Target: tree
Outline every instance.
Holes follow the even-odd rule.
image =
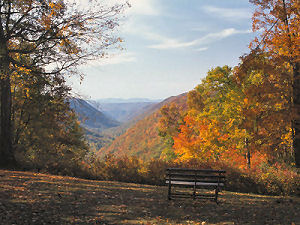
[[[99,4],[95,1],[91,0],[88,5],[83,7],[75,3],[65,2],[62,0],[20,0],[16,1],[6,0],[0,0],[0,89],[1,93],[0,148],[0,155],[1,163],[14,164],[15,162],[12,143],[14,134],[12,116],[12,95],[11,91],[12,85],[11,81],[13,73],[19,70],[28,70],[33,76],[65,74],[77,73],[76,66],[81,64],[88,60],[97,59],[105,56],[105,50],[110,46],[122,40],[113,36],[112,32],[117,25],[118,16],[125,6],[118,4],[110,7]]]
[[[173,102],[174,103],[167,104],[163,106],[160,110],[161,117],[158,124],[159,136],[162,138],[164,146],[161,157],[162,157],[168,160],[171,160],[176,158],[176,153],[175,155],[173,149],[174,142],[173,137],[178,135],[180,129],[179,129],[182,122],[183,115],[182,114],[183,109],[177,105]]]
[[[70,88],[65,83],[64,77],[56,73],[56,76],[48,75],[32,76],[29,70],[20,70],[11,75],[12,91],[12,121],[14,121],[14,131],[13,142],[14,154],[21,165],[47,170],[48,172],[65,173],[71,175],[75,172],[79,172],[80,165],[87,152],[87,146],[84,140],[83,132],[76,117],[74,112],[71,110],[67,100],[69,95]]]
[[[189,107],[184,118],[184,123],[180,126],[179,133],[174,138],[174,147],[175,151],[183,160],[193,158],[197,158],[203,160],[217,160],[221,158],[225,152],[231,152],[232,156],[239,149],[241,149],[240,144],[243,135],[239,128],[242,118],[240,113],[241,111],[241,96],[234,78],[233,73],[231,68],[227,66],[217,67],[209,71],[208,72],[206,78],[201,81],[203,82],[188,94],[188,103]]]
[[[248,134],[245,141],[245,146],[253,152],[257,151],[268,156],[269,162],[282,160],[291,164],[291,128],[290,130],[291,106],[290,102],[291,96],[291,74],[287,66],[282,65],[282,62],[269,57],[267,53],[260,51],[256,52],[241,58],[242,62],[235,70],[234,74],[241,98],[240,100],[242,120],[241,126]]]
[[[293,147],[296,167],[300,168],[300,5],[299,0],[250,0],[250,2],[258,6],[253,16],[253,31],[262,30],[262,39],[259,41],[257,37],[252,44],[253,49],[262,46],[262,49],[270,54],[270,57],[289,65],[292,72],[292,91],[291,102],[292,106],[291,109],[292,115],[290,120],[293,133]]]
[[[289,99],[291,94],[288,90],[290,89],[290,78],[288,68],[282,67],[280,63],[271,59],[263,52],[259,53],[241,59],[247,63],[242,63],[233,70],[229,66],[217,67],[209,71],[207,75],[195,89],[188,93],[188,102],[189,108],[186,113],[180,126],[168,123],[165,123],[168,128],[177,127],[177,132],[171,133],[174,141],[173,148],[179,159],[185,160],[186,159],[197,158],[203,160],[223,160],[230,163],[234,162],[237,166],[251,168],[253,156],[255,156],[255,164],[267,161],[272,162],[280,160],[291,163],[290,156],[290,125],[287,119],[289,116]]]

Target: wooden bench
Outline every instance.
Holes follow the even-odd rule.
[[[208,170],[200,169],[193,169],[171,168],[166,169],[166,184],[168,184],[168,199],[170,200],[174,198],[187,198],[191,197],[194,199],[198,198],[213,199],[218,204],[218,192],[222,190],[225,186],[225,175],[226,171],[222,170],[216,170],[206,169]],[[187,188],[192,188],[193,192],[192,193],[180,192],[176,192],[172,191],[172,186]],[[201,194],[197,192],[197,189],[211,189],[215,190],[214,194]]]

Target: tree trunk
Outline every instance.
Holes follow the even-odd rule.
[[[251,167],[251,153],[249,147],[249,143],[248,138],[245,138],[245,142],[244,145],[245,143],[246,154],[247,166],[249,170]]]
[[[290,52],[290,54],[292,57],[291,63],[293,68],[293,74],[292,95],[292,116],[291,120],[292,132],[293,132],[292,137],[292,146],[294,153],[295,160],[295,164],[297,168],[300,168],[300,70],[300,63],[296,61],[298,59],[294,59],[295,52],[293,51],[294,47],[292,43],[292,36],[289,27],[289,21],[288,19],[285,0],[282,0],[284,16],[284,22],[287,28],[286,32],[287,32],[289,38],[288,41],[288,45]]]
[[[296,62],[293,66],[293,98],[292,102],[293,106],[292,123],[293,135],[293,147],[295,159],[295,164],[297,168],[300,168],[300,70],[300,63]]]
[[[0,166],[14,166],[16,163],[13,151],[12,142],[12,126],[11,115],[12,111],[11,110],[12,102],[11,89],[11,85],[9,71],[9,60],[8,62],[6,43],[5,41],[0,40],[0,84],[1,100],[0,104],[1,104],[0,132]]]

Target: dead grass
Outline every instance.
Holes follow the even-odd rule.
[[[165,187],[104,181],[94,181],[75,178],[49,175],[36,173],[0,170],[0,224],[121,224],[220,224],[300,224],[300,199],[296,197],[283,197],[236,193],[224,191],[220,197],[220,204],[205,200],[177,200],[168,201],[166,195],[167,191]]]

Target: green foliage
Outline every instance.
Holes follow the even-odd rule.
[[[173,102],[173,103],[166,105],[163,106],[160,110],[161,117],[159,121],[158,127],[158,131],[159,131],[158,135],[162,138],[164,147],[161,154],[161,158],[165,159],[165,160],[169,161],[173,160],[177,158],[177,155],[173,150],[174,141],[173,136],[178,135],[180,126],[183,123],[182,118],[183,118],[182,113],[183,109],[179,106]]]

